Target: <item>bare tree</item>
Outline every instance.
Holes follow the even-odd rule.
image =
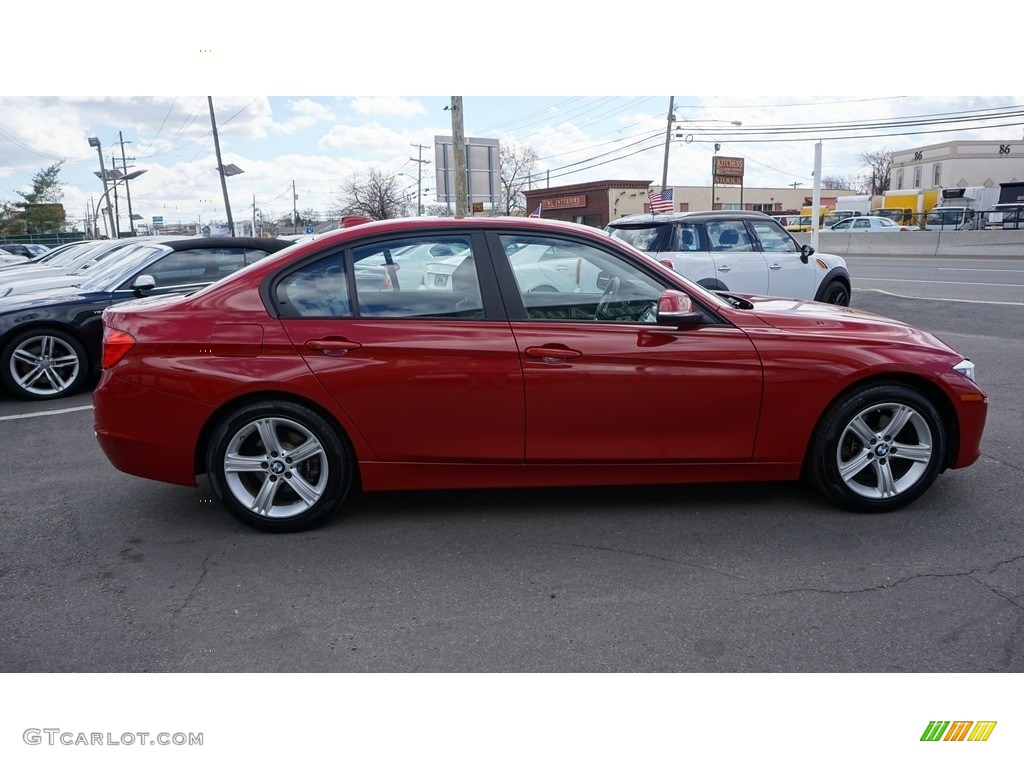
[[[859,192],[863,192],[862,180],[855,177],[822,177],[822,189],[831,190],[853,190]]]
[[[350,177],[344,184],[341,196],[341,215],[363,215],[379,220],[401,217],[410,215],[411,197],[396,174],[389,174],[371,169],[368,173]]]
[[[892,150],[880,150],[871,152],[865,152],[860,155],[860,159],[868,169],[865,179],[867,188],[867,193],[873,195],[882,195],[891,188]]]
[[[538,158],[534,151],[526,147],[502,145],[499,151],[501,182],[501,199],[495,211],[497,215],[517,216],[526,214],[526,204],[525,189],[534,170]]]

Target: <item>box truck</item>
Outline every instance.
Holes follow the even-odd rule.
[[[925,229],[931,231],[958,230],[971,230],[985,228],[987,224],[987,214],[998,202],[1000,189],[993,187],[964,187],[958,188],[942,189],[939,203],[925,217]]]

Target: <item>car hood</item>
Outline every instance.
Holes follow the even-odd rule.
[[[807,335],[834,336],[838,338],[856,338],[862,341],[875,340],[887,344],[899,344],[937,349],[957,355],[956,351],[934,336],[903,322],[854,308],[817,302],[748,295],[742,297],[753,304],[753,309],[746,310],[768,325],[777,329]]]
[[[70,303],[86,299],[94,294],[83,292],[74,287],[63,287],[22,293],[5,298],[0,298],[0,313],[6,314],[56,305]]]

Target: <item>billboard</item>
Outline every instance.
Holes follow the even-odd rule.
[[[495,206],[500,202],[501,195],[500,172],[499,141],[495,139],[472,138],[466,137],[467,184],[469,209],[473,209],[473,203],[485,203]],[[437,202],[455,204],[454,145],[452,136],[434,136]]]

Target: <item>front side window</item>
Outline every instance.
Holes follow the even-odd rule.
[[[521,235],[502,235],[499,239],[509,264],[528,318],[532,320],[553,320],[654,323],[658,299],[665,287],[623,257],[590,244],[556,238]]]
[[[753,228],[761,244],[763,251],[777,253],[799,253],[799,247],[795,241],[782,226],[774,221],[753,222]]]

